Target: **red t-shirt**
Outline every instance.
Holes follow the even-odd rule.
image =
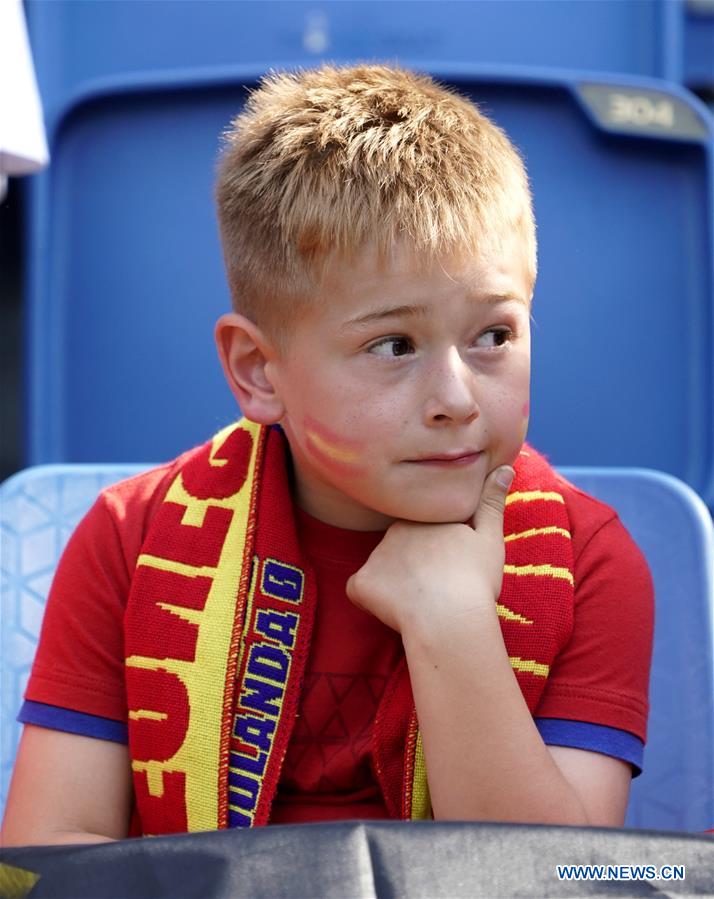
[[[388,817],[372,767],[371,726],[387,680],[403,653],[400,636],[347,599],[344,588],[348,577],[361,567],[383,535],[378,532],[357,532],[331,527],[296,509],[296,520],[301,547],[316,572],[318,596],[315,624],[296,725],[289,745],[270,823]],[[613,510],[563,481],[562,489],[571,523],[575,569],[575,604],[573,637],[554,662],[534,719],[545,742],[602,752],[628,761],[639,771],[646,732],[647,694],[653,623],[652,584],[646,563]],[[46,608],[40,640],[20,721],[125,742],[127,713],[124,680],[123,616],[132,573],[150,522],[182,458],[105,489],[72,535],[57,570]]]

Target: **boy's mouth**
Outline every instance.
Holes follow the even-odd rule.
[[[467,466],[475,462],[483,453],[479,451],[465,449],[445,454],[441,454],[410,460],[406,460],[414,464],[443,466],[452,467],[462,467]]]

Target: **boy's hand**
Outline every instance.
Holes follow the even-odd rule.
[[[392,524],[365,564],[347,582],[346,591],[350,600],[400,633],[404,633],[405,627],[444,623],[479,609],[494,607],[501,590],[505,552],[503,532],[503,516],[506,496],[514,474],[508,466],[492,471],[487,478],[471,526],[456,523],[432,524],[398,521]]]

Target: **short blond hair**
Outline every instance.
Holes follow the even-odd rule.
[[[325,66],[312,70],[267,75],[227,130],[218,167],[216,197],[221,238],[234,309],[282,338],[293,316],[308,302],[319,281],[320,264],[335,253],[349,255],[371,244],[384,256],[400,241],[407,241],[425,259],[462,250],[481,252],[515,229],[522,233],[532,280],[536,272],[536,242],[531,196],[524,164],[506,134],[466,99],[424,75],[385,65]]]

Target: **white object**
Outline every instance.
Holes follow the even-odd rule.
[[[40,100],[23,9],[21,0],[0,0],[0,200],[3,195],[7,176],[35,173],[48,163],[49,157]]]

